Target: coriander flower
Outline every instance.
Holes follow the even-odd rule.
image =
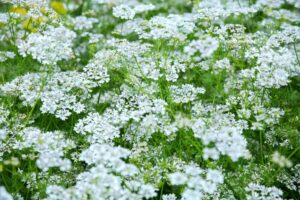
[[[120,5],[113,8],[113,15],[118,18],[126,20],[130,20],[134,18],[135,14],[135,10],[130,8],[129,6],[122,4],[124,5]]]

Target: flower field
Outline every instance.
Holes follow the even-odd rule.
[[[234,200],[259,200],[300,199],[300,0],[62,0],[0,0],[0,200],[207,200],[211,199]]]

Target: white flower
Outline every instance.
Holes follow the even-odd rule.
[[[41,8],[44,7],[48,7],[49,1],[50,0],[5,0],[13,4],[27,6],[32,7],[32,6]]]
[[[149,184],[144,184],[146,185],[142,185],[139,191],[139,194],[143,196],[147,199],[148,199],[152,197],[156,196],[156,191],[154,187],[153,186]]]
[[[171,182],[171,184],[175,185],[179,185],[186,184],[186,183],[188,179],[185,174],[178,172],[172,174],[171,175],[170,173],[169,178]]]
[[[219,45],[219,43],[217,39],[210,37],[206,38],[208,39],[200,40],[196,40],[192,41],[189,45],[184,48],[184,52],[186,52],[189,56],[193,56],[194,54],[198,52],[201,53],[201,57],[206,58],[212,55],[214,51],[218,49]]]
[[[13,198],[6,190],[2,185],[0,188],[0,199],[3,200],[13,200]]]
[[[125,163],[123,160],[129,156],[130,152],[129,150],[119,147],[115,147],[105,144],[92,144],[89,148],[83,151],[80,156],[80,159],[88,164],[94,166],[87,171],[83,172],[77,176],[76,184],[66,189],[56,186],[48,186],[47,189],[48,200],[63,200],[63,198],[78,200],[89,198],[92,199],[141,199],[145,198],[148,199],[156,196],[156,190],[152,185],[144,183],[144,181],[138,175],[138,170],[134,165]]]
[[[207,170],[206,179],[209,180],[210,180],[216,183],[221,183],[221,185],[224,181],[224,177],[220,171],[219,170],[209,169]]]
[[[215,150],[217,149],[211,148],[204,148],[203,151],[203,155],[204,153],[203,158],[205,159],[212,158],[214,160],[218,160],[220,155],[219,151]]]
[[[140,23],[140,26],[136,27],[135,31],[138,35],[139,33],[140,38],[148,39],[152,39],[156,40],[161,39],[178,39],[182,41],[185,40],[188,34],[192,33],[195,27],[195,23],[193,18],[189,15],[170,15],[166,17],[160,16],[155,16],[148,21],[144,21]]]
[[[86,106],[81,102],[90,97],[89,93],[91,88],[96,87],[109,80],[105,74],[106,70],[101,67],[101,72],[99,68],[99,74],[95,73],[94,76],[90,75],[89,69],[84,72],[69,71],[53,73],[51,77],[47,77],[45,73],[34,73],[25,75],[17,78],[11,82],[0,87],[3,92],[7,95],[18,96],[22,101],[23,105],[27,106],[28,105],[33,106],[37,100],[41,99],[42,103],[40,110],[44,113],[51,113],[62,120],[66,120],[73,112],[78,113],[84,112]],[[97,79],[98,83],[93,82],[92,78]],[[103,77],[103,81],[100,77]]]
[[[133,8],[136,13],[140,13],[150,11],[155,9],[155,6],[152,4],[139,4],[135,6],[133,7],[135,8]]]
[[[78,133],[85,134],[91,134],[89,137],[89,141],[92,143],[100,142],[99,143],[111,142],[114,138],[119,136],[119,129],[110,124],[108,121],[97,113],[90,113],[87,117],[80,120],[79,121],[75,126],[74,130]]]
[[[87,30],[93,28],[93,24],[97,23],[98,21],[97,19],[93,18],[88,18],[84,16],[78,16],[75,18],[71,19],[71,21],[75,27],[75,30],[80,30],[78,31]]]
[[[264,200],[280,200],[284,199],[282,197],[283,192],[279,189],[275,187],[267,187],[263,185],[252,183],[250,183],[245,189],[247,192],[246,199],[249,200],[255,200],[259,199]]]
[[[272,161],[277,164],[281,167],[292,167],[292,163],[289,159],[282,155],[280,153],[276,151],[276,152],[273,153],[272,157]]]
[[[43,133],[38,128],[28,127],[23,130],[19,133],[20,137],[24,140],[19,141],[14,144],[14,149],[18,149],[31,148],[40,154],[36,162],[37,166],[44,171],[48,171],[52,167],[59,167],[62,171],[66,171],[71,169],[71,161],[63,158],[64,154],[64,149],[70,149],[74,147],[73,141],[64,138],[63,133],[58,131],[54,132],[49,132]]]
[[[196,190],[188,189],[186,189],[182,194],[182,199],[185,200],[201,200],[203,198],[203,194],[200,192]]]
[[[91,88],[97,87],[100,86],[105,83],[109,82],[110,79],[106,68],[101,64],[97,58],[95,58],[83,68],[86,77],[84,77],[90,81],[86,83],[89,83],[88,87]]]
[[[13,59],[15,57],[15,53],[10,51],[0,51],[0,62],[4,62],[9,59]]]
[[[166,194],[162,196],[162,200],[176,200],[177,198],[175,194]]]
[[[228,58],[224,58],[224,59],[216,61],[216,62],[213,67],[213,69],[217,72],[215,73],[219,73],[219,71],[223,71],[223,70],[227,72],[233,71],[232,70],[232,65],[231,67],[230,62]]]
[[[135,10],[130,8],[129,6],[122,4],[124,5],[120,5],[113,8],[113,14],[115,17],[127,20],[131,19],[130,20],[134,18],[135,14]]]
[[[247,149],[247,142],[243,135],[244,123],[243,121],[237,122],[232,116],[220,113],[221,112],[210,113],[210,118],[200,118],[196,120],[192,126],[192,129],[196,137],[201,139],[204,145],[209,145],[212,143],[216,146],[204,149],[204,158],[206,159],[210,158],[217,159],[218,157],[218,151],[220,155],[228,155],[233,161],[237,161],[241,157],[248,159],[250,157],[250,153]]]
[[[214,194],[217,190],[218,186],[223,183],[224,179],[224,177],[221,172],[221,171],[213,169],[204,170],[194,164],[188,164],[190,165],[185,165],[184,168],[183,172],[177,172],[169,174],[169,179],[172,185],[184,185],[185,188],[183,193],[182,194],[182,199],[192,200],[193,199],[202,199],[202,197],[206,195],[210,195]]]
[[[46,65],[55,64],[59,61],[64,60],[68,60],[73,57],[72,43],[76,36],[74,32],[62,26],[56,28],[50,27],[42,33],[32,33],[24,40],[18,39],[18,45],[19,53],[24,57],[30,54],[33,58]]]
[[[2,106],[0,106],[0,125],[5,124],[8,117],[10,113],[9,110],[6,109]]]
[[[9,15],[5,13],[0,13],[0,25],[2,23],[3,24],[7,24],[9,19]]]
[[[205,93],[205,89],[200,87],[195,87],[192,85],[188,84],[184,84],[180,86],[178,86],[172,85],[170,88],[174,103],[187,103],[196,100],[198,94],[203,94]]]

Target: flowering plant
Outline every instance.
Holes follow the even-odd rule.
[[[255,200],[300,199],[300,106],[300,0],[200,0],[196,1],[174,0],[75,0],[2,0],[0,4],[0,200],[39,200],[137,200],[148,199],[167,200],[244,199]]]

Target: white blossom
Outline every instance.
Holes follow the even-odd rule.
[[[120,5],[113,8],[113,15],[118,18],[124,19],[126,20],[133,19],[135,15],[135,10],[126,5]]]
[[[30,55],[41,63],[47,65],[51,64],[55,64],[59,61],[64,60],[68,60],[73,57],[72,44],[76,36],[74,32],[62,26],[56,28],[54,27],[50,27],[42,33],[32,33],[28,36],[26,40],[19,40],[18,45],[19,53],[24,57]]]

